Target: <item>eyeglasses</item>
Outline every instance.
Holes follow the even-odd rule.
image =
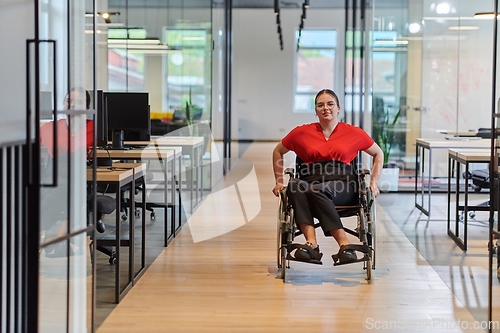
[[[330,102],[325,105],[324,103],[320,103],[316,104],[316,108],[320,109],[325,108],[326,105],[328,108],[332,108],[336,106],[337,105],[333,102]]]
[[[74,105],[84,105],[85,103],[85,101],[80,99],[71,99],[71,103]],[[66,97],[64,100],[64,104],[69,105],[69,97]]]

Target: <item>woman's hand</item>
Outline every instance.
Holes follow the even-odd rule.
[[[276,184],[272,191],[275,196],[279,196],[279,191],[284,189],[283,180],[283,155],[290,151],[282,145],[281,140],[277,145],[273,151],[273,167],[275,178]]]
[[[363,151],[373,157],[372,171],[371,175],[370,188],[374,197],[377,197],[380,193],[377,186],[379,180],[383,165],[384,155],[382,151],[379,146],[374,142],[371,147]]]
[[[274,194],[274,195],[278,197],[279,196],[279,192],[283,190],[284,190],[284,185],[281,183],[277,183],[273,189],[272,191]]]
[[[377,197],[380,193],[380,192],[376,184],[372,183],[370,183],[370,186],[369,186],[372,193],[374,197]]]

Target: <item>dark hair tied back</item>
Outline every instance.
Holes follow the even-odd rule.
[[[324,94],[328,94],[332,96],[335,100],[338,106],[340,107],[338,96],[332,90],[328,89],[322,89],[322,90],[318,92],[315,98],[315,105],[317,101],[317,100],[320,96]]]

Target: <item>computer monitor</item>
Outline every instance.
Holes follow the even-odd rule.
[[[123,149],[124,147],[123,143],[126,133],[138,133],[145,140],[149,140],[151,127],[150,122],[149,102],[148,93],[128,92],[105,92],[104,97],[105,103],[108,115],[108,128],[112,133],[114,148]]]
[[[104,93],[102,90],[98,90],[96,99],[97,105],[96,121],[97,131],[97,138],[96,145],[99,147],[106,147],[108,144],[108,119],[106,105],[104,99]]]

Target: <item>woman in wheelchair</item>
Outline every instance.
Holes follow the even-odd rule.
[[[374,157],[371,178],[369,187],[375,197],[380,193],[377,186],[383,163],[383,153],[379,146],[361,128],[337,121],[340,108],[338,97],[332,90],[323,89],[315,97],[315,112],[319,122],[299,126],[294,129],[278,143],[273,152],[273,162],[276,184],[272,191],[277,196],[285,188],[283,178],[283,155],[293,150],[306,166],[299,177],[291,179],[287,187],[288,200],[294,208],[295,220],[306,239],[306,243],[290,254],[294,260],[315,263],[321,263],[322,254],[317,243],[313,218],[318,219],[325,236],[333,236],[340,246],[339,254],[332,256],[335,263],[338,259],[341,264],[353,262],[357,260],[356,252],[345,247],[350,244],[335,206],[349,205],[358,199],[357,186],[357,180],[347,179],[344,175],[351,174],[350,164],[361,150]]]

